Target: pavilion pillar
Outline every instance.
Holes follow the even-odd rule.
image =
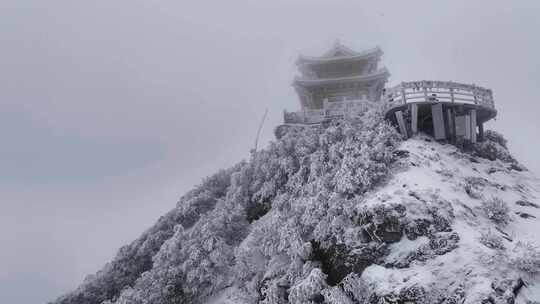
[[[411,107],[411,126],[412,134],[413,136],[417,134],[418,132],[418,105],[416,104],[412,104]]]

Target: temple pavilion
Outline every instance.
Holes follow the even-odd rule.
[[[296,78],[293,83],[303,108],[312,109],[323,109],[326,102],[370,100],[378,101],[381,97],[383,89],[387,81],[389,74],[385,68],[377,69],[382,53],[381,49],[377,47],[363,52],[356,52],[337,42],[331,50],[319,57],[299,56],[297,63],[301,76]]]
[[[379,68],[379,62],[383,53],[379,47],[360,52],[354,51],[338,42],[327,52],[320,57],[300,56],[296,63],[301,74],[293,80],[293,86],[299,97],[301,112],[284,112],[284,125],[316,125],[338,117],[353,116],[363,110],[371,103],[387,102],[386,119],[393,123],[403,136],[407,138],[421,132],[431,135],[437,140],[443,140],[456,143],[475,142],[483,139],[483,126],[485,122],[495,117],[497,113],[494,106],[492,91],[479,86],[448,81],[436,81],[428,80],[404,82],[392,87],[385,87],[390,74],[386,68]]]

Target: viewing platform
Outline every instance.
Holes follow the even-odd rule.
[[[395,103],[397,107],[411,103],[431,103],[435,102],[450,103],[458,103],[470,105],[474,105],[493,112],[494,115],[496,112],[494,104],[493,95],[491,89],[487,89],[479,86],[447,81],[428,81],[424,80],[420,81],[404,82],[394,87],[385,90],[383,99],[390,103]]]
[[[407,137],[415,134],[420,130],[433,136],[437,139],[449,139],[455,142],[459,137],[476,143],[477,137],[477,126],[478,128],[478,137],[483,138],[483,123],[495,117],[497,113],[494,103],[493,94],[491,90],[479,86],[448,81],[439,81],[424,80],[420,81],[404,82],[396,86],[385,90],[383,100],[389,104],[389,109],[386,113],[386,119],[399,126],[400,133]]]

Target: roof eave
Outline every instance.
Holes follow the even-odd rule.
[[[306,56],[300,55],[296,62],[297,65],[309,65],[330,63],[343,61],[354,60],[368,60],[374,58],[379,58],[384,54],[381,48],[377,46],[377,47],[349,56],[327,57],[323,56],[319,57],[311,56]]]
[[[344,82],[368,81],[382,79],[387,79],[390,75],[389,71],[385,68],[382,68],[374,73],[366,75],[355,76],[351,77],[345,77],[326,79],[308,79],[297,77],[293,82],[293,86],[308,87],[313,87],[321,85]]]

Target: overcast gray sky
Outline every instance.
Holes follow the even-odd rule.
[[[409,80],[436,79],[479,84],[493,89],[499,116],[486,127],[500,131],[509,139],[512,153],[533,171],[540,172],[539,113],[538,89],[540,78],[540,1],[313,1],[206,1],[104,0],[82,1],[2,0],[0,4],[0,265],[0,303],[43,303],[77,286],[87,274],[95,272],[114,256],[117,249],[135,238],[175,204],[177,199],[205,176],[248,157],[254,141],[257,125],[265,109],[269,108],[269,116],[261,137],[265,143],[273,137],[272,128],[281,122],[283,108],[298,109],[298,102],[290,84],[295,72],[294,61],[299,54],[320,55],[338,38],[346,45],[358,50],[379,45],[384,50],[383,63],[391,71],[390,85]]]

